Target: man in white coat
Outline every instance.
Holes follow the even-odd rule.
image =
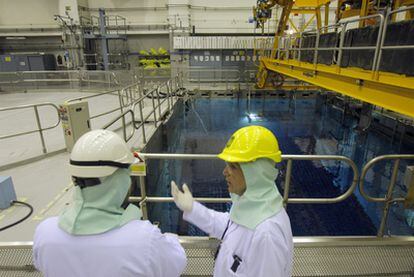
[[[116,134],[110,131],[102,130],[94,130],[83,135],[76,143],[71,154],[71,158],[69,168],[74,185],[74,196],[73,203],[58,217],[49,218],[40,223],[35,231],[33,253],[35,267],[46,276],[86,276],[123,276],[169,276],[174,277],[179,276],[184,271],[186,264],[186,258],[185,253],[176,236],[165,235],[148,221],[140,220],[142,215],[139,208],[130,204],[125,210],[122,205],[128,194],[131,182],[129,168],[134,158],[124,141]]]
[[[292,269],[293,241],[289,217],[283,207],[283,200],[275,185],[275,180],[279,171],[275,168],[275,162],[281,162],[281,153],[279,149],[277,140],[271,131],[263,127],[257,126],[248,126],[240,129],[233,134],[222,153],[218,157],[226,161],[227,165],[223,171],[233,203],[229,213],[218,212],[207,208],[194,200],[186,184],[185,183],[181,192],[173,181],[170,189],[176,204],[184,213],[184,219],[200,228],[211,236],[220,239],[221,243],[217,250],[214,271],[214,276],[282,277],[291,276]]]

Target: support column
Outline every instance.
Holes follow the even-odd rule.
[[[84,0],[59,0],[59,14],[66,23],[62,26],[68,31],[63,33],[62,39],[66,47],[69,60],[68,61],[68,69],[77,69],[83,65],[83,42],[80,35],[79,28],[76,27],[80,25],[79,9],[78,6],[79,6],[78,1],[86,1]]]
[[[191,23],[191,0],[168,0],[168,17],[170,32],[170,53],[171,73],[171,77],[175,77],[178,73],[182,71],[181,68],[188,67],[189,59],[188,55],[182,55],[174,49],[174,38],[180,36],[188,36],[193,29]]]
[[[104,69],[105,70],[109,70],[108,45],[108,41],[106,35],[105,13],[105,10],[101,8],[99,10],[99,24],[101,40],[101,53],[103,61]]]
[[[329,25],[329,7],[330,3],[328,1],[328,3],[324,5],[324,27],[326,27]],[[325,33],[329,32],[328,31],[328,30],[329,29],[325,28]]]

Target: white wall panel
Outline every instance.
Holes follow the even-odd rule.
[[[255,39],[257,44],[259,40],[264,41],[263,37],[243,36],[224,36],[226,37],[218,36],[204,36],[200,37],[194,36],[188,36],[184,37],[174,37],[173,46],[174,49],[253,49],[255,46]],[[267,37],[266,40],[269,46],[273,45],[273,37]]]

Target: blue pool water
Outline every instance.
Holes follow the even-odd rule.
[[[349,116],[342,119],[342,113],[316,99],[295,100],[267,99],[253,99],[248,108],[246,99],[199,99],[180,104],[173,116],[165,126],[159,139],[148,146],[145,152],[158,152],[208,154],[216,154],[220,152],[233,132],[241,127],[254,124],[267,127],[277,136],[282,154],[291,154],[342,155],[352,159],[360,170],[367,161],[379,155],[395,153],[412,154],[414,150],[412,146],[396,143],[372,129],[365,133],[356,131],[357,120]],[[358,188],[351,197],[341,203],[333,204],[289,204],[287,210],[291,220],[294,236],[313,235],[375,235],[381,219],[383,205],[367,202],[359,193]],[[169,196],[170,181],[175,180],[180,183],[187,182],[196,197],[228,197],[227,186],[222,175],[224,163],[218,160],[197,160],[189,161],[168,160],[164,161],[150,161],[147,193],[152,196]],[[308,197],[335,197],[346,191],[352,181],[352,172],[345,163],[333,162],[294,161],[289,197],[301,198]],[[202,235],[201,231],[181,219],[181,215],[174,204],[149,204],[149,217],[154,222],[159,222],[162,231],[175,232],[184,235]],[[374,197],[382,197],[386,192],[393,164],[383,162],[373,168],[367,175],[367,192]],[[407,212],[399,205],[394,205],[391,210],[386,231],[394,235],[414,234],[413,229],[407,223]],[[287,166],[283,162],[277,165],[280,170],[279,176],[275,183],[283,194],[283,182]],[[402,174],[407,164],[402,162],[395,196],[403,195],[406,190],[402,184]],[[231,208],[228,204],[208,204],[209,207],[222,211],[227,211]]]

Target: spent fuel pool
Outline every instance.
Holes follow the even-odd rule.
[[[363,166],[374,157],[387,154],[414,154],[414,147],[401,141],[397,143],[373,128],[369,128],[365,131],[358,131],[358,119],[350,115],[344,115],[336,108],[328,104],[320,97],[308,99],[251,99],[250,104],[245,98],[231,99],[226,98],[194,99],[179,103],[173,115],[163,128],[162,135],[146,148],[144,152],[153,153],[216,154],[221,152],[231,134],[241,127],[252,125],[259,125],[270,129],[276,136],[283,155],[339,155],[347,157],[354,161],[360,173]],[[334,204],[288,204],[287,211],[290,218],[294,236],[319,236],[376,235],[381,220],[383,205],[369,202],[362,197],[356,187],[353,194],[345,200]],[[170,196],[170,181],[175,180],[178,184],[187,183],[195,197],[229,198],[226,183],[222,174],[225,163],[219,160],[151,160],[148,165],[147,192],[148,196]],[[289,194],[289,198],[332,198],[343,194],[351,185],[353,178],[353,171],[346,163],[338,161],[293,161]],[[148,203],[149,220],[158,224],[164,232],[175,232],[182,235],[206,235],[196,227],[182,220],[182,214],[173,203]],[[366,192],[375,197],[383,197],[386,193],[392,170],[392,164],[383,162],[373,167],[366,177]],[[413,221],[413,213],[403,209],[402,205],[392,205],[387,223],[387,233],[395,235],[409,235],[414,233],[414,229],[409,223]],[[282,196],[286,171],[286,160],[276,165],[279,170],[279,174],[275,182]],[[230,211],[231,203],[207,204],[207,206],[218,211]],[[397,179],[396,196],[405,194],[402,177]],[[402,176],[407,164],[402,161],[399,169]]]

